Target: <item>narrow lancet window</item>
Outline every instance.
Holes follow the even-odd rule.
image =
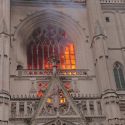
[[[114,65],[114,70],[113,68],[115,80],[117,89],[120,90],[125,89],[125,83],[124,72],[122,64],[118,62],[117,61]]]

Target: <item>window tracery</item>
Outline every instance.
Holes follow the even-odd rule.
[[[37,89],[37,97],[41,97],[45,96],[45,92],[47,91],[48,87],[48,83],[47,82],[39,81],[36,83],[38,84]],[[70,82],[66,82],[65,84],[64,82],[64,86],[68,93],[70,94],[74,92],[74,91],[72,87]],[[65,98],[63,98],[63,95],[61,99],[60,97],[60,103],[65,103]],[[48,102],[51,102],[53,100],[50,98],[48,98]]]
[[[43,30],[40,28],[36,29],[33,33],[32,35],[32,39],[27,47],[27,57],[28,69],[50,69],[52,68],[52,64],[48,61],[51,56],[55,56],[59,58],[60,62],[60,63],[58,66],[59,68],[64,69],[75,69],[76,67],[75,50],[74,44],[73,43],[68,37],[66,33],[63,29],[55,27],[51,25],[49,25],[44,29]]]

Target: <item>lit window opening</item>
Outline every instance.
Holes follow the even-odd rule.
[[[60,64],[58,64],[58,68],[63,69],[76,69],[76,64],[75,51],[75,47],[73,43],[67,38],[65,37],[67,36],[65,32],[66,31],[61,31],[58,33],[56,33],[57,34],[56,38],[51,38],[51,36],[47,36],[49,34],[47,33],[46,34],[47,34],[46,37],[44,37],[42,36],[45,35],[45,32],[42,35],[39,39],[40,39],[38,42],[38,37],[35,42],[35,40],[31,40],[31,41],[27,47],[27,57],[28,69],[52,69],[52,64],[48,61],[50,57],[54,56],[53,55],[59,58],[60,62]],[[46,32],[48,32],[50,32],[47,28]],[[51,29],[51,33],[53,31],[55,33],[54,31],[54,30]],[[36,36],[34,37],[37,37],[37,34],[35,34]],[[41,37],[43,37],[43,38],[41,40]],[[61,32],[63,32],[64,33],[59,33]]]

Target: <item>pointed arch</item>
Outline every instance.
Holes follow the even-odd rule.
[[[116,84],[116,86],[118,90],[122,90],[125,89],[125,82],[124,73],[124,69],[123,65],[119,62],[115,62],[114,65],[113,70]]]
[[[47,26],[45,25],[51,24],[54,26],[62,28],[66,33],[62,31],[57,32],[60,34],[62,34],[63,37],[67,37],[68,36],[73,43],[75,47],[76,56],[77,60],[81,59],[83,60],[81,61],[77,61],[76,64],[79,67],[83,67],[82,62],[83,61],[86,60],[86,45],[85,41],[86,37],[86,33],[83,29],[77,21],[78,20],[76,20],[70,16],[70,14],[63,13],[59,11],[52,9],[43,9],[39,11],[37,11],[35,12],[30,15],[26,16],[16,27],[13,33],[14,34],[13,39],[13,41],[17,41],[17,45],[18,46],[14,47],[14,51],[16,51],[16,58],[17,62],[20,62],[26,66],[23,68],[27,68],[27,47],[32,39],[30,40],[31,33],[34,37],[38,34],[36,33],[42,32],[39,30],[34,34],[32,34],[34,30],[38,28],[39,27],[45,28]],[[79,53],[79,48],[81,48],[81,46],[85,46],[84,47],[83,51]],[[87,65],[85,61],[84,64]],[[44,62],[42,62],[43,64],[41,65],[44,65]],[[40,39],[43,40],[43,37]],[[43,30],[43,34],[45,33]],[[15,43],[13,42],[12,42],[13,44]],[[83,57],[85,59],[82,59]],[[38,40],[37,42],[39,42]],[[83,53],[85,54],[82,54]],[[21,56],[18,56],[19,55]]]
[[[62,82],[59,78],[53,78],[49,81],[48,86],[48,87],[44,95],[45,96],[42,96],[38,106],[35,113],[34,114],[31,121],[34,121],[37,119],[41,119],[41,122],[43,119],[47,119],[49,117],[51,121],[53,120],[58,121],[59,119],[62,123],[66,123],[61,125],[74,125],[72,121],[73,120],[78,120],[77,123],[77,124],[81,124],[80,125],[84,123],[83,118],[84,120],[84,115],[83,115],[78,107],[77,107],[75,102],[73,101],[71,96],[70,96]],[[34,125],[33,122],[31,122],[31,125]],[[43,124],[46,125],[51,125],[49,124]],[[54,124],[52,125],[56,125],[58,124]],[[58,116],[59,114],[59,118]]]

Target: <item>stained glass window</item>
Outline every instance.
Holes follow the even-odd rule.
[[[73,43],[67,36],[65,31],[61,29],[57,28],[55,28],[52,26],[48,26],[46,30],[45,28],[42,32],[40,29],[34,31],[33,34],[33,39],[32,39],[27,47],[27,57],[28,69],[50,69],[52,68],[52,64],[48,61],[50,57],[55,56],[59,58],[60,62],[60,63],[58,66],[58,68],[63,69],[76,69],[75,49],[75,47]]]
[[[125,81],[124,76],[123,67],[121,63],[117,62],[116,62],[114,66],[114,70],[113,68],[115,80],[116,84],[116,86],[118,90],[125,89]]]

